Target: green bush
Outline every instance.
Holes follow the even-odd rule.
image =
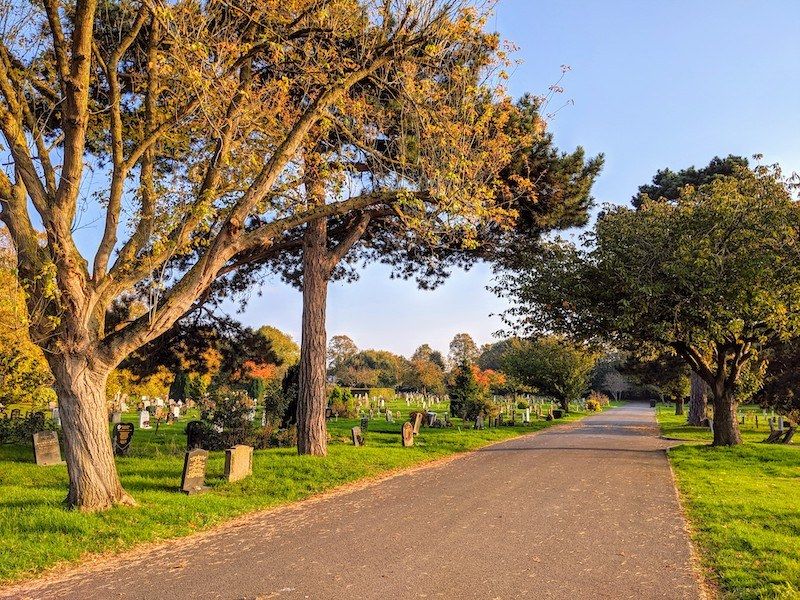
[[[344,418],[355,418],[358,414],[355,398],[349,389],[336,386],[329,392],[328,403],[333,412]]]
[[[529,408],[530,404],[526,401],[522,400],[517,402],[517,409],[522,410]]]

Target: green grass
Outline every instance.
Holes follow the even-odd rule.
[[[387,423],[383,418],[371,420],[366,436],[366,447],[354,448],[350,442],[350,429],[359,421],[342,419],[328,422],[332,438],[327,458],[297,456],[294,447],[255,451],[253,477],[229,485],[223,478],[224,452],[212,452],[208,464],[207,483],[213,488],[206,493],[189,497],[178,492],[185,448],[185,418],[174,425],[160,428],[160,432],[140,430],[134,414],[124,415],[137,426],[130,456],[116,459],[124,487],[137,499],[137,508],[115,508],[102,513],[91,514],[65,510],[62,505],[68,481],[65,466],[36,467],[30,446],[0,446],[0,584],[31,577],[53,566],[87,559],[91,553],[120,552],[141,543],[183,536],[223,522],[241,514],[296,501],[350,482],[480,447],[487,444],[583,417],[574,413],[559,421],[537,421],[529,426],[504,427],[479,431],[462,429],[422,429],[411,449],[401,447],[401,421]],[[389,407],[407,417],[409,408],[402,402]]]
[[[730,448],[710,447],[711,433],[707,428],[685,426],[685,416],[676,416],[663,407],[658,416],[664,436],[692,440],[687,444],[670,449],[669,455],[692,530],[692,535],[711,583],[722,598],[761,599],[800,599],[800,447],[762,444],[769,430],[759,411],[759,430],[750,415],[742,429],[744,445]]]

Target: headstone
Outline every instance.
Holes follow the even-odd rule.
[[[414,441],[413,436],[414,436],[412,423],[408,422],[404,422],[402,429],[402,442],[404,447],[409,447],[413,446]]]
[[[484,428],[483,416],[482,415],[478,415],[475,420],[475,424],[473,428],[481,430]]]
[[[63,463],[58,438],[57,432],[53,431],[41,431],[33,434],[33,440],[36,464],[42,466],[54,465]]]
[[[117,424],[121,423],[122,413],[118,411],[114,411],[111,416],[111,420],[112,424]]]
[[[364,445],[364,439],[362,433],[362,431],[360,427],[357,426],[352,428],[351,433],[354,446],[359,447]]]
[[[530,423],[531,419],[531,409],[527,407],[524,411],[524,415],[523,419],[524,423]]]
[[[390,423],[394,423],[393,414],[391,410],[392,409],[387,409],[386,412],[386,421]]]
[[[421,412],[417,412],[415,415],[413,427],[413,434],[415,435],[419,433],[419,432],[423,417],[423,415]]]
[[[180,416],[180,406],[176,404],[172,408],[172,413],[173,417],[177,420]]]
[[[368,428],[369,419],[365,417],[362,417],[360,421],[360,428],[365,432]]]
[[[428,412],[426,413],[427,417],[427,424],[429,427],[433,427],[436,422],[437,418],[437,414],[434,412]]]
[[[127,455],[131,444],[134,431],[134,425],[131,423],[116,423],[113,428],[113,446],[114,454],[118,456],[123,456]]]
[[[331,407],[326,407],[325,412],[325,419],[327,420],[333,417],[333,411]]]
[[[201,421],[194,420],[187,423],[186,427],[187,443],[187,450],[193,450],[191,449],[201,448],[203,435],[203,422]]]
[[[60,412],[58,408],[56,407],[55,407],[51,409],[51,417],[54,422],[55,422],[56,426],[60,428],[61,426]]]
[[[238,445],[226,450],[224,474],[228,482],[233,482],[238,481],[252,475],[253,447],[245,445]]]
[[[194,449],[186,452],[182,476],[181,487],[182,492],[190,495],[204,491],[209,488],[205,485],[205,478],[208,455],[208,451],[200,449]]]
[[[150,414],[148,410],[142,410],[139,414],[139,425],[140,429],[150,429]]]

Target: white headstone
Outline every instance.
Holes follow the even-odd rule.
[[[139,425],[140,429],[150,429],[150,413],[146,410],[142,410],[139,414]]]

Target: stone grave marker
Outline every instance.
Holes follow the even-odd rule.
[[[404,447],[409,447],[413,446],[414,440],[413,425],[409,422],[404,422],[402,430],[402,442]]]
[[[394,422],[393,415],[391,409],[387,409],[385,414],[386,420],[387,422],[392,423]]]
[[[139,425],[140,429],[150,429],[150,414],[148,410],[142,410],[139,414]]]
[[[111,423],[116,425],[117,424],[121,423],[122,413],[118,411],[114,411],[111,416]]]
[[[134,425],[131,423],[116,423],[113,428],[113,446],[114,454],[118,456],[124,456],[128,454],[132,440],[134,429]]]
[[[33,434],[33,441],[36,464],[42,466],[46,466],[59,464],[63,464],[58,438],[57,432],[53,431],[41,431]]]
[[[482,415],[478,415],[475,420],[475,424],[473,428],[482,430],[484,427],[483,417]]]
[[[202,444],[203,425],[202,421],[193,420],[188,423],[186,427],[187,443],[187,450],[191,450],[197,448],[201,448]]]
[[[426,414],[427,418],[427,425],[432,428],[435,424],[437,420],[437,413],[428,411]]]
[[[58,428],[61,428],[61,421],[59,408],[55,407],[51,409],[51,418],[55,423]]]
[[[228,482],[233,482],[238,481],[252,475],[253,451],[253,447],[245,445],[237,445],[226,450],[224,474]]]
[[[368,428],[368,424],[370,419],[366,417],[362,417],[360,421],[360,426],[361,430],[366,431]]]
[[[354,446],[359,447],[364,445],[364,440],[361,428],[357,426],[352,428],[351,433]]]
[[[182,476],[181,491],[189,495],[202,492],[210,489],[205,484],[205,479],[208,456],[208,451],[200,449],[193,449],[186,452]]]
[[[420,412],[416,412],[413,427],[413,434],[415,435],[419,433],[420,427],[422,423],[423,415],[424,414]]]

